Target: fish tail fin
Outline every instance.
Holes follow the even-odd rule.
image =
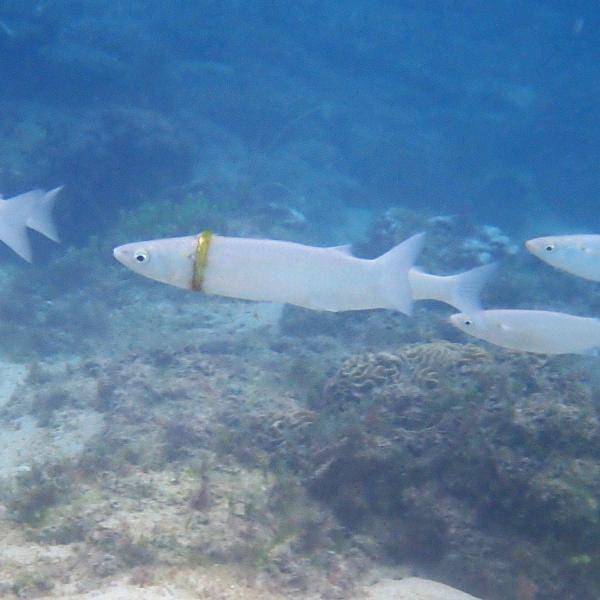
[[[47,192],[37,201],[32,202],[26,222],[26,226],[37,231],[48,238],[58,243],[60,241],[58,234],[52,215],[57,194],[62,190],[62,185]]]
[[[32,207],[36,204],[40,202],[44,195],[41,190],[33,190],[8,200],[1,200],[0,221],[0,240],[10,247],[11,249],[28,262],[32,262],[32,254],[31,245],[26,230],[28,217]]]
[[[28,262],[32,262],[32,254],[31,245],[27,234],[25,225],[22,223],[12,223],[8,220],[0,219],[0,240],[10,247],[11,249]]]
[[[446,297],[438,299],[456,308],[461,312],[472,314],[482,311],[480,300],[481,291],[493,274],[497,269],[497,263],[491,263],[482,266],[476,267],[465,272],[449,276],[444,278],[447,282],[447,287],[445,287]]]
[[[419,233],[407,239],[376,259],[377,263],[381,265],[381,278],[380,282],[383,299],[386,303],[385,307],[398,310],[409,316],[412,314],[413,301],[409,278],[409,273],[423,247],[425,234]]]

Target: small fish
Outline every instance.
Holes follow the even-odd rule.
[[[414,235],[378,258],[370,260],[353,257],[349,246],[320,248],[282,241],[225,237],[204,232],[199,235],[127,244],[114,249],[114,258],[136,273],[175,286],[240,299],[286,303],[316,310],[339,311],[387,308],[410,314],[414,300],[427,299],[441,300],[461,309],[478,309],[478,291],[492,271],[486,266],[462,274],[444,277],[430,275],[412,267],[424,242],[424,234]]]
[[[32,259],[31,246],[27,235],[26,228],[35,230],[52,240],[58,243],[59,239],[55,225],[52,218],[52,212],[57,194],[61,191],[62,186],[47,192],[38,189],[7,199],[0,198],[0,240],[6,244],[24,259],[31,263]]]
[[[450,317],[451,324],[468,334],[496,345],[515,350],[546,354],[590,354],[600,347],[600,319],[581,317],[558,312],[531,310],[485,310],[472,314],[458,313]]]
[[[600,281],[600,235],[588,234],[576,235],[551,236],[535,238],[525,242],[526,248],[537,257],[554,267],[580,277],[594,281]]]

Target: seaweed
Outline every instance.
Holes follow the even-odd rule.
[[[17,475],[15,489],[10,493],[7,505],[9,515],[14,521],[31,526],[38,526],[43,524],[50,509],[66,499],[68,495],[70,486],[65,465],[59,463],[53,464],[43,464],[35,463],[27,470]]]

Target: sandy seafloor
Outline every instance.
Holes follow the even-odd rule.
[[[130,347],[114,357],[65,358],[28,363],[3,361],[0,365],[0,474],[5,504],[0,505],[0,596],[25,598],[194,599],[362,598],[376,600],[467,600],[474,597],[429,580],[412,578],[413,566],[382,567],[360,554],[334,557],[330,564],[276,557],[290,552],[270,518],[269,496],[278,483],[269,470],[244,465],[238,458],[203,448],[225,403],[233,410],[241,398],[261,418],[277,419],[277,415],[303,413],[302,402],[285,375],[288,357],[279,355],[281,306],[185,296],[183,303],[149,300],[158,288],[153,285],[139,289],[131,304],[111,314],[113,334],[120,339],[109,347]],[[192,436],[174,449],[173,461],[159,462],[165,441],[153,432],[169,420],[193,424],[194,434],[181,430],[173,435]],[[339,361],[353,350],[320,336],[300,343],[296,350],[322,354],[325,361]],[[125,381],[141,388],[140,396],[102,405],[109,393]],[[287,582],[273,575],[271,561],[289,560]],[[200,482],[211,481],[207,497],[192,507]],[[177,364],[176,372],[157,380],[163,363],[168,367]],[[94,464],[94,452],[116,454],[100,464]],[[38,494],[43,507],[38,515],[29,504]],[[256,556],[256,541],[266,544],[268,556]],[[40,491],[50,481],[52,498],[46,500]],[[119,447],[136,448],[134,457],[119,453]],[[140,301],[147,309],[136,325]],[[27,478],[41,468],[43,480]],[[39,400],[47,396],[60,399],[54,404]],[[151,371],[148,363],[157,362],[160,369]]]
[[[3,361],[0,365],[2,423],[0,427],[0,478],[14,492],[15,482],[33,472],[38,466],[64,464],[70,492],[52,500],[42,516],[16,515],[10,494],[4,494],[8,505],[0,505],[0,596],[8,598],[121,599],[203,599],[360,598],[376,600],[467,600],[474,597],[433,581],[411,577],[412,566],[381,567],[374,564],[353,569],[351,557],[346,567],[312,569],[310,589],[299,589],[291,579],[287,587],[271,576],[266,561],[250,561],[254,564],[235,564],[247,540],[262,536],[260,508],[275,481],[268,471],[251,468],[205,453],[201,457],[210,465],[199,478],[210,477],[210,500],[196,510],[189,507],[198,485],[198,473],[188,460],[165,465],[113,466],[75,482],[86,447],[120,435],[143,448],[148,425],[153,423],[141,406],[129,407],[126,420],[99,407],[97,393],[80,372],[95,373],[108,365],[94,359],[61,359],[29,364]],[[211,372],[220,389],[203,382],[202,409],[186,404],[187,418],[202,419],[201,427],[213,418],[223,394],[246,394],[260,415],[260,409],[298,411],[297,400],[278,375],[272,357],[256,344],[272,337],[281,317],[282,306],[211,300],[174,309],[180,319],[180,328],[172,313],[174,305],[157,303],[153,308],[156,328],[136,331],[136,339],[150,354],[158,352],[157,338],[166,346],[177,342],[184,344],[196,335],[209,353],[220,352],[229,344],[253,349],[249,354],[262,356],[254,365],[242,350],[240,358],[233,355],[231,371]],[[80,395],[77,400],[56,407],[41,420],[34,400],[45,387],[58,385]],[[162,555],[146,556],[141,544],[147,539]],[[218,558],[189,560],[194,551]],[[120,357],[119,362],[140,358],[131,352]],[[214,367],[195,364],[191,367],[209,373]],[[72,523],[77,523],[74,542],[68,540]],[[34,494],[39,491],[25,488],[21,493]],[[256,502],[251,515],[248,498]],[[50,476],[60,478],[62,473],[55,471]],[[165,406],[164,419],[171,409]],[[135,368],[128,374],[135,378]]]

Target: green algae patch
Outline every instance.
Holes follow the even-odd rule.
[[[19,474],[16,479],[14,487],[9,496],[7,505],[9,516],[16,522],[31,526],[40,526],[45,522],[51,509],[61,502],[65,500],[69,493],[70,487],[64,466],[59,464],[44,466],[35,464],[26,471]]]

